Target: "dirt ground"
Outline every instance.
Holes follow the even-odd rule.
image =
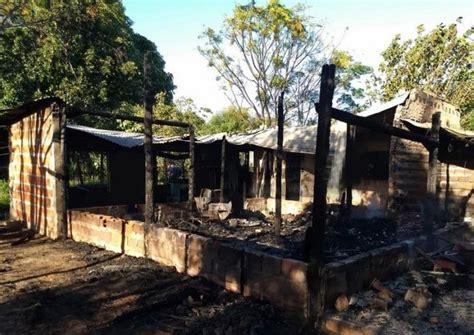
[[[0,334],[88,334],[117,333],[132,334],[226,334],[287,334],[300,332],[300,325],[284,319],[282,315],[270,305],[245,299],[237,295],[228,293],[204,280],[179,274],[172,268],[160,266],[153,261],[116,254],[72,241],[51,241],[42,237],[36,237],[28,242],[12,247],[9,240],[0,239]]]

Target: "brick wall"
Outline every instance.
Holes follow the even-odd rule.
[[[58,238],[58,226],[61,214],[58,210],[57,189],[59,180],[56,173],[59,162],[54,159],[60,149],[59,144],[53,139],[55,131],[59,128],[59,120],[54,116],[51,107],[44,107],[35,113],[12,125],[10,129],[10,152],[9,175],[11,203],[10,210],[10,218],[26,221],[29,228],[33,228],[39,232],[52,238]]]
[[[85,242],[109,250],[139,257],[147,257],[165,265],[176,267],[177,271],[193,276],[202,276],[230,291],[261,300],[266,300],[295,316],[307,317],[309,296],[308,289],[308,263],[292,259],[277,257],[264,253],[241,248],[209,238],[179,230],[147,225],[141,221],[124,220],[101,214],[94,214],[82,209],[68,211],[70,237],[76,241]],[[425,238],[421,237],[417,240],[398,243],[354,256],[340,261],[327,264],[325,270],[326,295],[325,299],[327,306],[333,306],[335,300],[339,294],[351,294],[368,287],[375,278],[382,280],[403,272],[409,268],[415,245],[423,242]],[[437,234],[448,235],[460,231],[459,227],[441,229]]]
[[[76,241],[91,244],[104,249],[139,257],[147,257],[165,265],[176,267],[177,271],[186,273],[191,276],[202,276],[232,292],[241,293],[246,296],[267,300],[276,305],[295,315],[303,316],[306,310],[307,290],[307,264],[299,261],[277,257],[246,250],[202,236],[173,229],[154,226],[148,226],[143,222],[131,220],[125,220],[108,215],[91,213],[84,209],[70,210],[68,214],[68,226],[69,237]],[[98,212],[108,212],[107,206],[102,209],[96,207],[91,210]]]
[[[413,244],[402,242],[356,255],[340,261],[328,263],[325,270],[326,278],[326,292],[325,301],[328,306],[333,306],[337,297],[342,294],[350,295],[370,286],[371,282],[375,279],[384,280],[408,270],[410,263],[410,257],[413,252]]]
[[[439,168],[439,182],[438,189],[440,205],[439,205],[446,218],[450,221],[461,221],[465,218],[474,222],[474,171],[457,166],[443,163]]]
[[[423,202],[426,198],[426,188],[429,152],[422,144],[398,138],[392,137],[390,148],[389,187],[389,209],[394,213],[401,213],[414,212],[422,215],[423,209]],[[474,187],[474,170],[452,165],[448,167],[444,164],[440,164],[438,183],[438,193],[440,197],[440,208],[444,211],[443,216],[449,221],[473,217],[474,201],[470,195]],[[400,119],[406,118],[423,123],[431,123],[432,113],[441,112],[441,125],[459,129],[459,112],[456,107],[433,96],[417,91],[412,91],[405,105],[397,107],[394,119],[394,126],[405,128]],[[447,194],[449,199],[444,202]],[[446,177],[449,173],[450,178]]]

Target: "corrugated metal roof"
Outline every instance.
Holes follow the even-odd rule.
[[[288,127],[284,129],[284,136],[283,150],[287,152],[314,154],[315,151],[317,126],[306,126],[304,127]],[[229,143],[236,145],[242,145],[246,144],[276,150],[277,148],[277,128],[270,128],[257,131],[253,133],[233,135],[226,138]]]
[[[78,125],[67,125],[67,128],[86,133],[100,138],[108,141],[112,143],[123,147],[130,148],[142,146],[144,142],[144,136],[142,133],[138,133],[121,131],[100,129],[96,128]],[[153,144],[162,144],[180,141],[184,141],[181,136],[167,137],[153,136]]]
[[[196,137],[196,143],[203,144],[210,144],[222,140],[226,135],[226,141],[231,144],[240,146],[243,145],[250,145],[275,150],[277,149],[277,128],[270,128],[266,129],[260,129],[247,133],[242,134],[228,135],[221,133]],[[306,126],[304,127],[288,127],[284,129],[284,139],[283,150],[287,152],[314,154],[315,151],[317,126]],[[71,129],[89,134],[105,140],[117,145],[128,148],[138,147],[143,145],[143,134],[139,133],[101,129],[78,125],[68,125],[67,127]],[[164,137],[154,136],[153,143],[158,144],[175,143],[180,142],[185,143],[189,143],[189,136],[184,136]]]
[[[374,115],[380,113],[397,106],[403,104],[404,104],[410,93],[408,92],[402,94],[387,102],[380,104],[379,104],[372,106],[368,109],[362,112],[357,114],[358,116],[365,117],[373,116]]]

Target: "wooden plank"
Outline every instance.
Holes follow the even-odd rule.
[[[283,155],[284,113],[284,105],[283,107],[284,92],[282,92],[278,99],[278,104],[277,111],[278,117],[277,122],[278,126],[277,135],[277,141],[276,164],[276,181],[275,204],[275,219],[274,234],[279,237],[281,233],[281,221],[282,219],[281,214],[282,198],[281,200],[282,188],[282,161]]]
[[[153,156],[153,139],[152,135],[153,115],[152,117],[154,98],[153,93],[151,90],[152,81],[151,76],[151,52],[149,51],[144,54],[144,132],[144,144],[145,166],[145,224],[152,224],[154,221],[154,180],[155,160]]]

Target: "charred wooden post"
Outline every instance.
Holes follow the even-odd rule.
[[[274,233],[276,236],[280,236],[281,230],[281,223],[282,219],[281,214],[281,209],[282,177],[282,167],[283,149],[284,113],[283,100],[284,96],[284,92],[282,92],[278,99],[278,103],[277,112],[278,116],[277,121],[278,126],[277,135],[277,141],[276,164],[276,181],[275,204],[275,220]]]
[[[150,224],[154,222],[154,183],[155,161],[153,154],[153,139],[152,135],[153,115],[152,115],[154,99],[153,93],[151,88],[152,82],[151,75],[151,54],[149,51],[144,54],[144,144],[145,166],[145,223]]]
[[[189,210],[191,213],[193,209],[194,195],[194,191],[195,169],[195,137],[194,128],[191,124],[189,127],[189,159],[190,163],[189,167],[188,186],[188,202]]]
[[[219,202],[222,203],[224,202],[224,198],[225,178],[225,171],[226,167],[225,163],[226,157],[226,139],[224,134],[222,141],[221,148],[221,159],[220,180],[220,193]]]
[[[306,236],[310,240],[305,242],[309,249],[309,290],[310,294],[309,311],[310,318],[320,319],[324,306],[325,289],[324,266],[324,243],[326,227],[326,215],[327,205],[326,201],[327,187],[326,165],[328,160],[331,118],[332,102],[335,86],[335,64],[323,65],[320,89],[320,101],[317,106],[318,118],[317,138],[315,154],[315,164],[314,168],[315,176],[313,206],[313,218],[311,230]]]
[[[59,238],[63,239],[67,238],[67,191],[68,187],[67,172],[67,162],[66,139],[66,108],[55,104],[52,107],[54,121],[53,140],[55,142],[54,151],[56,170],[56,177],[57,181],[55,190],[57,195],[56,201],[57,221],[58,219],[57,233]]]
[[[438,146],[433,146],[429,148],[429,163],[427,181],[427,194],[426,205],[424,209],[424,224],[423,229],[424,233],[428,238],[428,245],[430,248],[433,244],[433,231],[434,221],[439,219],[438,206],[439,205],[436,190],[438,178]],[[435,112],[432,117],[432,124],[430,137],[434,141],[438,142],[439,138],[441,122],[441,112]]]
[[[353,164],[353,154],[355,137],[356,127],[349,124],[347,124],[346,144],[345,167],[345,173],[346,195],[346,200],[345,213],[346,219],[349,219],[351,217],[352,207],[352,201],[353,175],[352,171],[351,164]]]

